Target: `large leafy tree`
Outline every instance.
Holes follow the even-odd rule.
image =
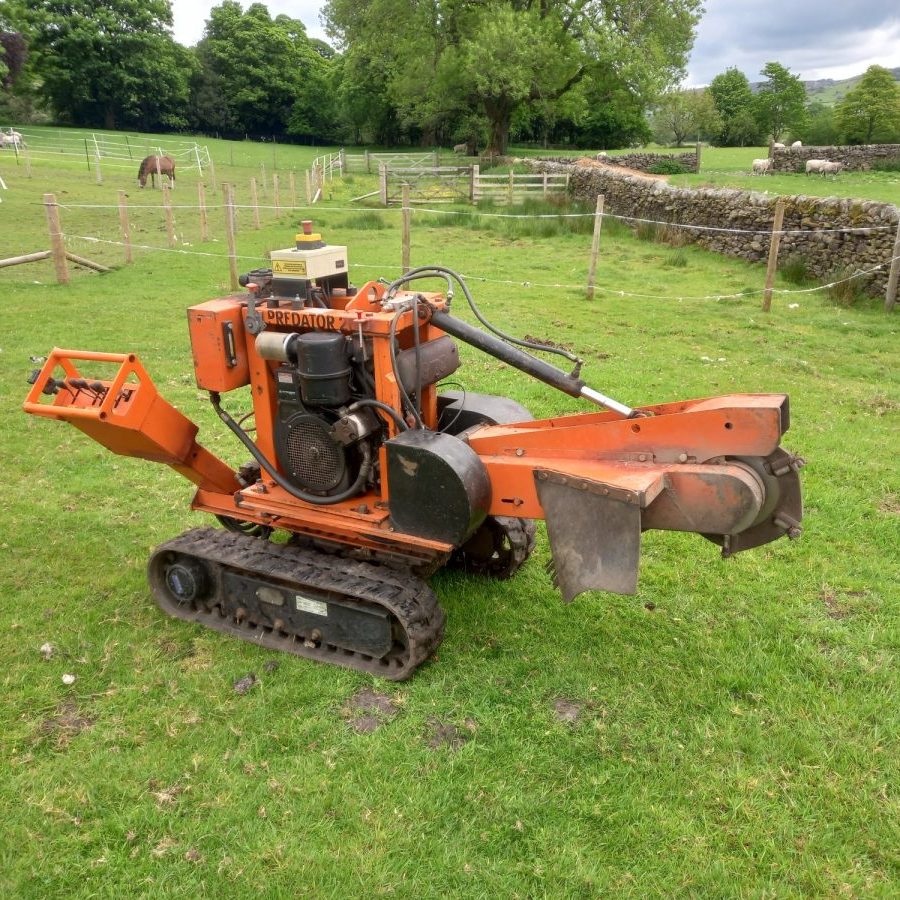
[[[717,142],[721,146],[742,146],[758,142],[760,129],[754,116],[753,95],[747,76],[735,67],[730,67],[725,72],[715,76],[710,85],[709,90],[721,121]]]
[[[849,143],[871,143],[875,141],[892,141],[900,138],[900,87],[890,71],[880,66],[874,65],[868,68],[857,85],[851,89],[837,107],[836,116],[839,125]]]
[[[682,146],[686,138],[708,136],[718,133],[721,127],[721,120],[709,90],[676,90],[664,93],[654,111],[653,117],[654,135],[660,143],[674,142],[676,146]]]
[[[28,57],[27,43],[22,33],[11,31],[0,31],[0,86],[7,90],[13,87],[22,74]]]
[[[34,72],[34,57],[29,48],[28,20],[24,0],[6,0],[0,6],[0,118],[11,124],[24,124],[40,118],[45,114],[36,108],[38,99],[35,89],[37,81]]]
[[[442,0],[327,0],[324,12],[329,31],[350,53],[382,60],[383,94],[397,110],[401,128],[417,122],[426,137],[449,133],[475,110],[484,118],[488,152],[504,153],[514,118],[538,106],[546,116],[548,105],[560,100],[582,82],[610,72],[635,95],[647,99],[678,79],[683,70],[700,10],[699,0]],[[390,35],[385,34],[385,23],[390,23]]]
[[[754,99],[754,104],[757,120],[764,131],[774,141],[779,141],[786,132],[791,131],[795,133],[802,128],[806,120],[806,90],[801,80],[778,62],[768,62],[761,71],[764,78]]]
[[[170,0],[38,0],[30,4],[27,16],[31,34],[31,47],[42,84],[41,89],[59,119],[79,124],[113,128],[127,125],[144,128],[184,124],[181,115],[187,96],[191,56],[171,38],[172,14]]]
[[[835,112],[833,107],[819,100],[811,100],[807,106],[807,118],[803,138],[806,143],[813,146],[820,146],[836,144],[839,140],[838,127],[835,120]]]
[[[200,67],[191,84],[191,117],[197,127],[226,132],[243,132],[260,135],[284,134],[289,131],[299,135],[316,135],[328,127],[331,111],[331,87],[328,81],[330,47],[309,41],[302,22],[283,15],[272,18],[263,3],[254,3],[245,12],[236,0],[226,0],[211,10],[204,36],[195,49]]]

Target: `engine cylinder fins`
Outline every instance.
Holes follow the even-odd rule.
[[[536,525],[534,520],[511,517],[488,516],[467,542],[453,552],[448,563],[448,567],[501,580],[509,579],[518,571],[534,550],[536,543]]]
[[[306,548],[269,543],[248,535],[204,527],[190,531],[157,547],[148,563],[148,579],[156,602],[168,615],[199,624],[264,647],[394,680],[405,680],[430,656],[443,637],[444,614],[428,585],[408,571],[332,556]]]

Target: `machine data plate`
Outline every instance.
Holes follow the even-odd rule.
[[[295,597],[296,609],[324,617],[328,617],[328,607],[327,603],[302,596],[298,594]]]

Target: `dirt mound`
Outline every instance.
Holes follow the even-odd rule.
[[[576,165],[600,168],[652,180],[668,181],[668,177],[665,175],[648,173],[625,166],[607,163],[593,158],[585,157],[581,157],[576,160]]]

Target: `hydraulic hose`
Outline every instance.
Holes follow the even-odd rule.
[[[488,334],[442,311],[432,310],[432,322],[446,332],[574,397],[582,397],[627,417],[635,417],[647,414],[619,402],[586,385],[579,377],[581,362],[574,354],[560,348],[515,338],[492,325],[480,312],[462,276],[447,267],[432,265],[410,270],[388,286],[387,297],[405,283],[425,277],[452,278],[458,282],[469,305],[479,322],[497,337]],[[510,345],[517,345],[532,350],[554,353],[575,362],[576,366],[571,374],[567,374],[553,366]]]
[[[457,281],[474,315],[483,326],[503,340],[532,350],[557,354],[577,364],[581,362],[577,356],[568,351],[561,348],[517,338],[504,332],[489,322],[481,312],[461,275],[453,270],[439,265],[429,265],[413,269],[401,276],[390,284],[387,291],[388,295],[410,281],[429,276],[447,278],[452,278]]]
[[[372,398],[362,398],[352,404],[347,408],[349,412],[353,412],[362,407],[370,407],[383,412],[389,416],[397,426],[400,431],[404,431],[408,430],[408,425],[396,411],[392,407],[385,403]]]
[[[434,310],[431,321],[439,328],[482,351],[573,397],[582,397],[628,417],[636,416],[637,411],[587,386],[582,379],[573,377],[552,365],[521,350],[443,311]]]
[[[218,416],[237,437],[260,465],[273,479],[278,485],[294,497],[304,502],[316,505],[331,505],[352,498],[360,492],[369,476],[372,463],[371,447],[365,442],[360,443],[363,458],[359,473],[353,484],[340,493],[325,497],[307,493],[295,487],[281,475],[273,465],[227,411],[220,406],[220,393],[210,391],[210,401]]]
[[[396,352],[396,333],[399,320],[406,310],[400,308],[391,320],[389,332],[389,346],[392,371],[395,377],[398,390],[401,396],[401,401],[410,411],[417,428],[421,429],[425,427],[419,411],[412,402],[400,376],[398,370]],[[417,317],[417,306],[413,306],[414,313]],[[415,323],[415,329],[418,333],[418,319]]]

